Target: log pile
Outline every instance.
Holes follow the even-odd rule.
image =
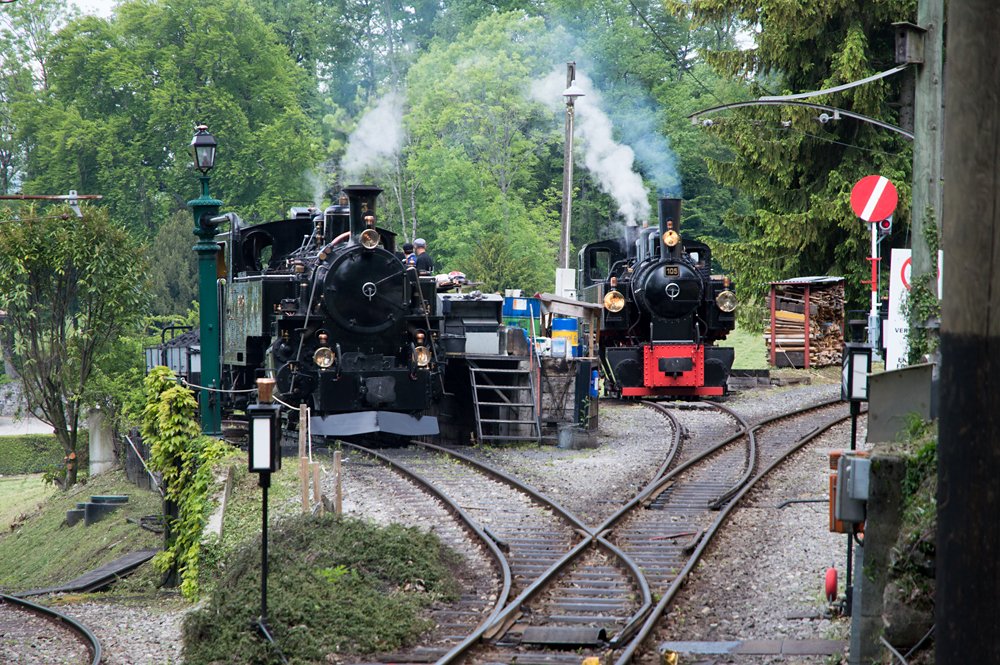
[[[809,284],[776,283],[772,285],[775,301],[775,309],[773,323],[776,367],[821,367],[841,364],[842,360],[844,312],[844,288],[842,280],[831,283]],[[809,356],[807,365],[805,357],[806,338],[805,321],[805,305],[807,288],[809,292]],[[772,321],[768,319],[765,323],[764,342],[770,359]]]

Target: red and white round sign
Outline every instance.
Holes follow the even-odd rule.
[[[895,187],[887,178],[877,175],[869,175],[859,180],[852,189],[850,200],[852,208],[856,215],[866,222],[876,222],[884,220],[891,216],[895,209],[898,202],[898,193]]]

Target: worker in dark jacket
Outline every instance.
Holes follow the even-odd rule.
[[[426,245],[426,240],[422,238],[416,238],[413,243],[416,256],[416,267],[419,275],[429,275],[433,273],[434,269],[434,264],[431,255],[427,252]]]

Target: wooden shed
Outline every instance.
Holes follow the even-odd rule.
[[[803,277],[770,283],[769,306],[769,317],[764,335],[770,366],[777,367],[811,368],[840,364],[844,339],[844,279],[840,277],[819,276],[815,277]]]

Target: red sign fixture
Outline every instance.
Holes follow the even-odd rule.
[[[866,222],[878,222],[889,218],[895,210],[898,200],[898,193],[895,187],[887,178],[877,175],[869,175],[859,180],[852,189],[850,200],[852,208],[856,215]]]

